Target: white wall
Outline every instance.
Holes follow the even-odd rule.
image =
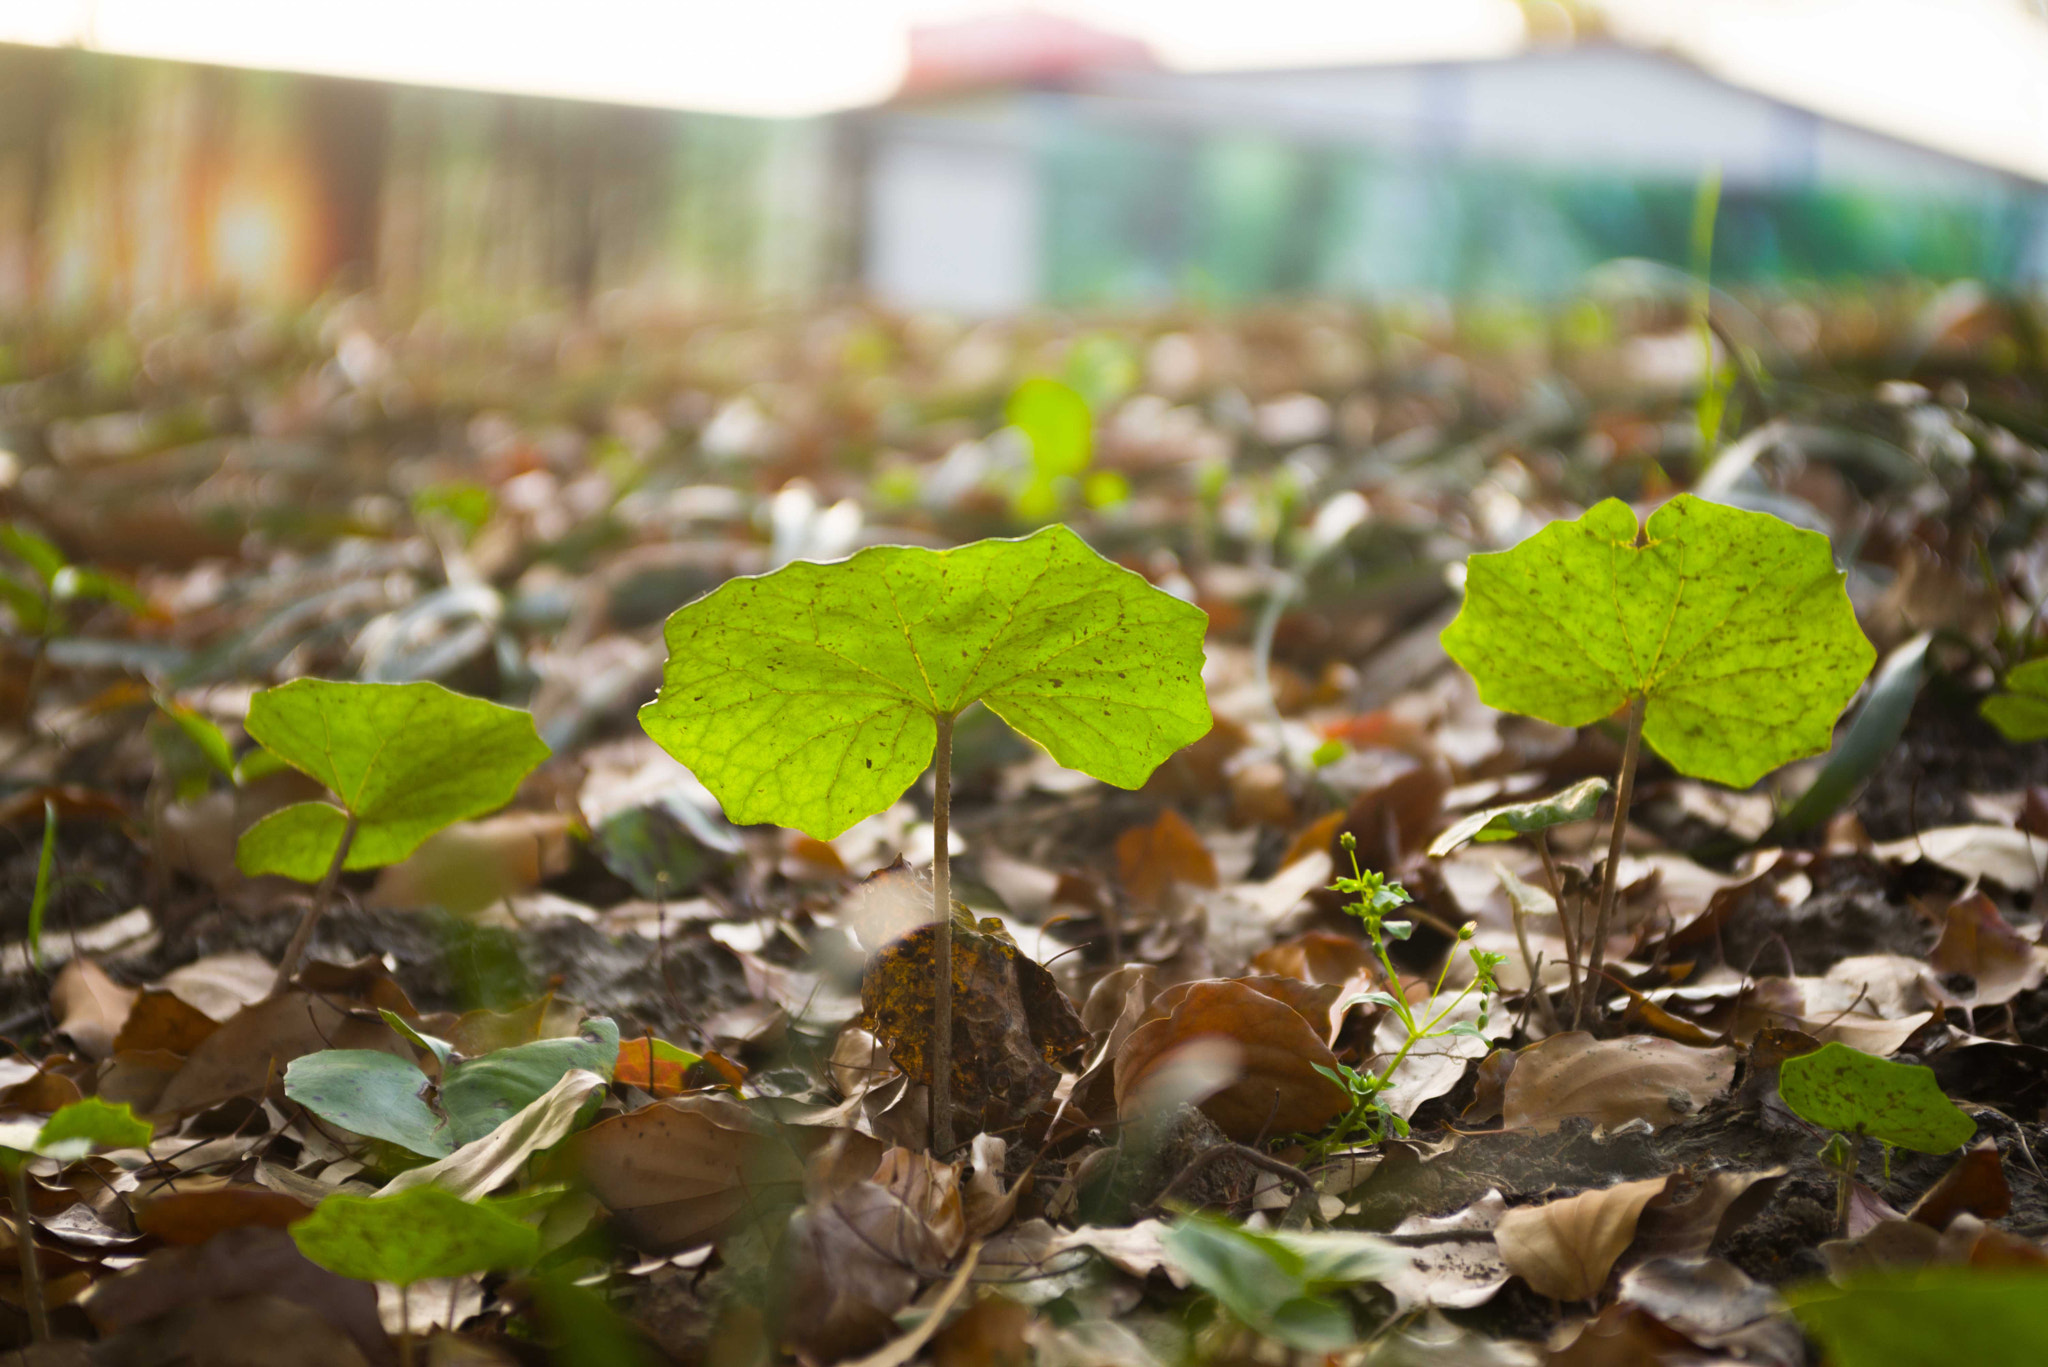
[[[1039,300],[1041,191],[1035,150],[1008,125],[897,115],[876,119],[866,185],[863,279],[876,299],[895,307],[990,315],[1025,308]]]

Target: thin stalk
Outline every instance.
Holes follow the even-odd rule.
[[[1616,802],[1601,893],[1583,987],[1574,1004],[1573,1029],[1579,1029],[1584,1021],[1588,999],[1595,995],[1602,970],[1612,914],[1618,893],[1619,865],[1639,754],[1646,699],[1639,695],[1630,704],[1627,736],[1616,788]]]
[[[1573,924],[1574,916],[1564,905],[1561,883],[1549,845],[1547,831],[1538,831],[1537,836],[1537,847],[1542,860],[1547,887],[1551,895],[1560,923],[1560,933],[1565,943],[1568,974],[1568,999],[1575,1007],[1580,995],[1580,979],[1578,938]]]
[[[933,828],[934,832],[933,901],[935,918],[934,983],[934,1013],[931,1055],[933,1082],[931,1093],[931,1139],[933,1156],[942,1161],[954,1148],[951,1107],[953,986],[953,942],[950,889],[949,841],[951,753],[954,717],[944,713],[936,719]]]
[[[49,1341],[50,1332],[39,1263],[35,1248],[26,1177],[27,1156],[22,1154],[20,1162],[12,1166],[8,1177],[15,1218],[23,1294],[32,1340],[37,1343]]]
[[[313,900],[294,933],[282,956],[279,969],[273,985],[272,996],[280,995],[286,991],[316,927],[325,912],[333,894],[358,826],[357,817],[351,812],[330,864],[315,892]]]
[[[400,1284],[399,1289],[401,1330],[400,1331],[400,1359],[401,1367],[414,1367],[415,1361],[414,1341],[411,1329],[409,1310],[409,1296],[410,1284]]]

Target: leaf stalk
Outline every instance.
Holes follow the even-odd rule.
[[[1616,800],[1600,898],[1582,989],[1574,1003],[1573,1030],[1579,1029],[1584,1021],[1588,1002],[1595,994],[1602,970],[1612,915],[1618,892],[1619,865],[1639,755],[1647,698],[1639,693],[1629,704],[1627,735],[1616,787]]]
[[[933,1071],[931,1095],[931,1140],[933,1157],[943,1160],[954,1148],[952,1105],[953,928],[951,911],[949,845],[951,756],[954,716],[946,712],[936,718],[933,825],[934,849],[932,889],[935,923],[933,1028],[930,1054]]]
[[[312,902],[303,916],[281,958],[278,972],[273,984],[272,996],[281,995],[287,990],[316,927],[325,913],[344,865],[358,827],[358,817],[351,811],[329,866],[315,892]]]

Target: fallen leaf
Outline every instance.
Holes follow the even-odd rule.
[[[1114,1062],[1114,1097],[1121,1114],[1154,1071],[1167,1065],[1177,1051],[1199,1040],[1220,1038],[1236,1047],[1240,1061],[1237,1079],[1197,1104],[1231,1139],[1248,1143],[1261,1137],[1320,1130],[1348,1107],[1348,1098],[1340,1085],[1314,1070],[1317,1063],[1334,1071],[1336,1058],[1305,1019],[1292,1008],[1237,981],[1209,980],[1178,985],[1156,998],[1151,1009],[1165,1014],[1138,1027],[1125,1041]]]
[[[563,813],[507,812],[473,821],[457,822],[427,837],[407,858],[380,871],[370,896],[375,904],[406,909],[439,908],[458,915],[470,915],[503,899],[536,888],[543,879],[567,869],[570,855],[569,818]]]
[[[285,1068],[296,1058],[328,1048],[374,1049],[411,1059],[411,1048],[381,1020],[349,1016],[324,996],[292,991],[240,1010],[200,1042],[158,1099],[157,1108],[166,1114],[188,1114],[236,1097],[255,1096],[280,1085]]]
[[[1506,1266],[1540,1294],[1562,1301],[1590,1300],[1601,1291],[1614,1264],[1635,1237],[1638,1217],[1649,1202],[1666,1190],[1672,1178],[1662,1177],[1618,1184],[1543,1204],[1510,1209],[1501,1218],[1494,1234]]]
[[[1928,963],[1941,974],[1965,974],[1975,982],[1965,1004],[1973,1006],[1999,1005],[2040,984],[2048,967],[2048,951],[2022,937],[2004,918],[1990,898],[1980,890],[1948,907],[1940,940],[1928,954]]]
[[[768,1122],[744,1104],[725,1095],[684,1096],[601,1121],[579,1134],[572,1147],[579,1170],[593,1193],[613,1213],[620,1232],[631,1246],[650,1252],[673,1252],[716,1238],[738,1222],[795,1204],[802,1196],[803,1163]]]
[[[1378,980],[1384,977],[1368,943],[1358,937],[1324,930],[1311,930],[1282,941],[1253,956],[1252,966],[1262,973],[1290,977],[1313,985],[1343,985],[1362,972]]]
[[[139,994],[136,989],[120,987],[95,962],[78,958],[63,966],[49,990],[50,1005],[60,1033],[69,1037],[87,1057],[103,1059],[113,1052],[117,1036]]]
[[[1660,1258],[1702,1258],[1723,1232],[1742,1226],[1771,1199],[1788,1169],[1780,1166],[1762,1170],[1717,1172],[1709,1175],[1681,1201],[1674,1201],[1676,1186],[1653,1200],[1640,1217],[1630,1255],[1639,1262]]]
[[[2012,1195],[1996,1144],[1988,1141],[1968,1148],[1950,1169],[1918,1199],[1907,1213],[1907,1218],[1936,1230],[1945,1230],[1958,1214],[1966,1213],[1988,1221],[2008,1215],[2012,1208]]]
[[[1662,1039],[1638,1036],[1602,1041],[1584,1032],[1569,1032],[1543,1040],[1522,1050],[1504,1091],[1504,1123],[1507,1128],[1553,1129],[1567,1117],[1584,1116],[1610,1127],[1640,1119],[1660,1128],[1693,1114],[1730,1085],[1734,1072],[1735,1052],[1732,1048],[1702,1049]]]
[[[603,1091],[607,1084],[601,1075],[582,1069],[569,1069],[546,1092],[484,1136],[459,1147],[446,1158],[402,1172],[383,1187],[383,1195],[392,1195],[416,1187],[434,1185],[467,1199],[481,1197],[511,1180],[528,1157],[563,1140],[575,1127],[577,1117],[586,1102]]]
[[[1423,1306],[1463,1309],[1486,1303],[1512,1276],[1492,1235],[1507,1208],[1499,1190],[1491,1189],[1466,1208],[1446,1217],[1409,1216],[1392,1231],[1408,1257],[1408,1265],[1383,1276],[1382,1284],[1394,1296],[1401,1311]]]
[[[966,1246],[967,1228],[957,1165],[939,1161],[899,1146],[886,1151],[871,1180],[902,1202],[906,1209],[928,1226],[949,1258]]]
[[[253,1184],[230,1183],[200,1188],[166,1189],[133,1201],[136,1229],[176,1246],[197,1246],[226,1230],[253,1227],[281,1229],[311,1214],[312,1207],[292,1196]]]
[[[2015,891],[2030,891],[2039,886],[2048,867],[2048,844],[2012,827],[1976,824],[1927,829],[1903,839],[1874,845],[1872,852],[1879,858],[1905,864],[1925,859],[1970,880],[1989,879]]]
[[[268,998],[276,976],[276,967],[259,955],[247,951],[206,956],[168,972],[157,984],[218,1023],[226,1020],[242,1009]]]
[[[1192,826],[1175,809],[1168,807],[1149,825],[1133,827],[1118,837],[1115,846],[1122,884],[1131,897],[1142,906],[1160,906],[1173,883],[1209,888],[1218,887],[1218,873],[1214,857]]]
[[[1512,1023],[1497,1005],[1486,1026],[1479,1026],[1480,1002],[1478,995],[1447,991],[1423,1000],[1412,1008],[1419,1025],[1443,1015],[1437,1029],[1469,1024],[1480,1036],[1462,1033],[1419,1040],[1394,1074],[1391,1085],[1380,1094],[1394,1113],[1408,1119],[1426,1101],[1449,1093],[1463,1078],[1469,1066],[1493,1050],[1491,1040],[1506,1034]],[[1390,1010],[1382,1016],[1374,1036],[1374,1056],[1367,1062],[1375,1069],[1384,1068],[1409,1039],[1400,1018]]]
[[[1801,1332],[1784,1317],[1785,1304],[1776,1293],[1721,1258],[1662,1258],[1644,1263],[1623,1274],[1618,1290],[1618,1301],[1641,1310],[1702,1349],[1722,1352],[1729,1359],[1787,1367],[1802,1367],[1806,1357]]]
[[[892,1193],[871,1182],[855,1185],[824,1202],[804,1206],[791,1216],[781,1243],[783,1263],[775,1282],[783,1297],[781,1320],[783,1341],[815,1361],[831,1362],[876,1348],[895,1335],[894,1314],[908,1304],[924,1280],[945,1274],[948,1259],[941,1238]]]
[[[113,1041],[114,1052],[163,1050],[178,1055],[188,1055],[217,1028],[217,1022],[172,992],[149,988],[138,995]]]

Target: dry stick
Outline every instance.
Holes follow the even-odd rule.
[[[1151,1203],[1157,1209],[1211,1165],[1225,1158],[1236,1158],[1278,1177],[1295,1188],[1299,1194],[1313,1196],[1317,1193],[1314,1181],[1299,1169],[1254,1147],[1231,1142],[1222,1142],[1201,1151],[1173,1177]]]
[[[287,989],[317,925],[327,908],[359,824],[356,815],[350,812],[339,843],[328,868],[317,888],[312,902],[283,953],[271,996],[281,996]]]
[[[33,1343],[49,1341],[50,1332],[39,1263],[34,1241],[26,1176],[28,1156],[24,1154],[8,1175],[10,1191],[14,1207],[23,1295]]]
[[[1618,892],[1619,864],[1639,753],[1646,698],[1640,694],[1631,701],[1628,716],[1628,731],[1616,791],[1616,805],[1600,899],[1582,992],[1574,1002],[1573,1029],[1579,1029],[1585,1019],[1587,1000],[1595,994],[1602,969],[1612,913]]]
[[[933,1079],[931,1094],[931,1140],[933,1157],[942,1161],[954,1147],[951,1108],[952,1073],[953,943],[950,890],[949,841],[951,752],[954,717],[949,713],[936,717],[934,805],[933,901],[936,920],[934,960],[934,1011],[931,1056]]]

